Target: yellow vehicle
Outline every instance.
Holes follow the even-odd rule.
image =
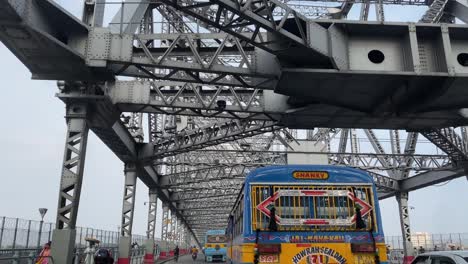
[[[228,241],[228,259],[234,264],[258,263],[328,264],[368,264],[388,264],[376,189],[372,179],[367,173],[359,170],[338,166],[306,165],[291,165],[266,167],[254,171],[247,176],[244,186],[231,212],[226,233]]]

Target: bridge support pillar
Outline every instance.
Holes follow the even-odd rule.
[[[398,203],[399,209],[399,213],[401,226],[403,239],[404,261],[405,264],[411,262],[414,257],[414,251],[411,239],[410,220],[409,216],[408,203],[408,193],[407,192],[403,193],[398,193],[396,197]]]
[[[160,258],[163,259],[168,258],[170,249],[169,248],[169,238],[168,240],[169,234],[169,223],[170,225],[169,209],[167,205],[163,204],[162,209],[162,217],[161,234],[162,246],[161,244]]]
[[[131,259],[131,251],[132,233],[134,210],[136,189],[137,175],[135,164],[127,163],[125,166],[125,182],[123,198],[123,204],[121,222],[121,234],[119,245],[119,255],[118,264],[129,264]]]
[[[187,225],[185,228],[185,238],[184,236],[185,240],[186,247],[187,249],[191,246],[190,235]]]
[[[72,262],[74,248],[75,244],[76,230],[75,230],[81,191],[86,150],[89,128],[86,121],[87,109],[87,104],[76,104],[72,103],[67,105],[66,117],[67,125],[67,130],[63,162],[62,165],[61,180],[59,194],[56,224],[56,228],[53,233],[51,252],[55,264],[67,264]]]
[[[149,188],[149,204],[148,215],[147,236],[147,240],[145,244],[146,251],[144,259],[144,263],[154,263],[155,259],[154,257],[155,253],[155,241],[154,243],[155,235],[156,220],[157,210],[157,194],[156,189]]]
[[[177,217],[175,212],[174,211],[170,211],[170,221],[171,219],[170,228],[170,238],[172,242],[174,247],[177,245]]]

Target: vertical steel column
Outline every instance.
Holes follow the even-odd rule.
[[[123,202],[121,224],[121,236],[132,236],[132,231],[133,221],[134,209],[136,190],[136,186],[137,178],[136,169],[135,165],[131,163],[127,163],[125,166],[125,182],[123,198]]]
[[[385,21],[385,17],[383,1],[382,0],[378,0],[375,4],[376,18],[376,20],[380,22],[384,22]]]
[[[401,224],[403,240],[403,247],[405,258],[404,263],[408,263],[412,260],[414,253],[411,238],[410,221],[408,207],[408,193],[398,193],[396,197],[398,203],[399,209],[400,220]]]
[[[87,106],[81,103],[72,103],[67,106],[67,113],[66,117],[67,123],[67,131],[64,155],[62,166],[61,181],[59,193],[58,206],[56,224],[56,229],[53,234],[52,255],[55,264],[72,263],[73,252],[75,243],[76,230],[75,230],[81,191],[88,133],[89,129],[86,122]]]
[[[48,241],[51,241],[52,231],[52,223],[49,223],[49,230],[48,237]]]
[[[29,220],[28,223],[27,237],[26,242],[26,248],[29,248],[30,232],[31,226],[31,220]]]
[[[144,259],[144,263],[154,263],[155,259],[154,260],[155,248],[155,228],[156,224],[157,206],[157,190],[154,188],[149,188],[149,192],[148,213],[147,228],[147,232],[146,251]]]
[[[171,211],[171,230],[170,235],[171,233],[172,242],[175,244],[177,244],[176,238],[177,236],[177,217],[175,213],[176,212]]]
[[[187,246],[185,242],[186,231],[186,227],[185,224],[182,224],[181,233],[180,240],[180,242],[186,250]]]
[[[167,258],[169,253],[169,226],[170,222],[169,209],[167,205],[163,204],[162,208],[163,208],[162,214],[161,235],[161,254],[160,252],[161,258]]]
[[[38,237],[37,244],[37,248],[40,248],[40,243],[42,234],[43,222],[44,222],[43,219],[41,219],[40,224]]]
[[[80,228],[80,232],[79,239],[80,242],[79,243],[80,247],[82,245],[83,237],[82,238],[83,233],[82,235],[83,231],[83,228]]]
[[[350,129],[349,131],[350,135],[350,139],[351,151],[353,154],[359,152],[358,141],[357,136],[356,129]],[[358,161],[356,156],[355,158],[354,154],[350,161],[351,165],[357,165]]]
[[[121,236],[119,246],[119,253],[118,264],[126,264],[130,263],[131,253],[132,232],[134,211],[136,190],[137,172],[135,164],[131,163],[127,163],[125,166],[125,181],[123,197],[123,203],[121,221]]]
[[[147,238],[150,239],[154,240],[155,236],[156,217],[157,211],[157,193],[156,189],[150,187],[149,192],[149,204],[148,213],[147,234]]]
[[[163,209],[162,222],[161,239],[164,241],[168,241],[168,236],[170,220],[169,215],[169,209],[167,205],[163,204]]]
[[[190,238],[190,234],[187,225],[185,228],[185,239],[186,247],[188,248],[191,244]]]
[[[60,186],[59,202],[57,216],[57,229],[75,229],[81,190],[81,186],[83,179],[83,173],[89,129],[86,123],[86,114],[87,110],[85,105],[72,105],[68,107],[67,116],[68,127],[64,159],[63,158],[62,174]]]
[[[12,249],[15,249],[16,247],[16,242],[17,236],[18,226],[19,218],[16,218],[14,233],[13,242]]]
[[[182,246],[181,240],[183,227],[182,225],[182,222],[180,218],[177,218],[177,222],[176,237],[176,241],[178,242],[176,242],[181,248]]]
[[[101,27],[103,26],[103,22],[105,6],[105,0],[85,0],[84,3],[82,21],[86,24],[91,27]]]
[[[369,20],[368,19],[370,6],[370,2],[367,0],[361,4],[360,16],[360,20],[365,21]]]
[[[2,220],[2,224],[0,230],[0,250],[2,247],[2,243],[4,230],[6,217],[4,216]]]

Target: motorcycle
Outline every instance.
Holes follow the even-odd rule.
[[[192,255],[192,259],[195,261],[197,257],[197,253],[195,252],[193,252]]]

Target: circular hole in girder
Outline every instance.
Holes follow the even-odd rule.
[[[380,64],[381,63],[385,60],[385,56],[383,52],[379,50],[373,50],[368,53],[368,59],[372,62],[376,64]]]
[[[466,67],[468,66],[468,53],[461,53],[457,56],[457,60],[460,65]]]

